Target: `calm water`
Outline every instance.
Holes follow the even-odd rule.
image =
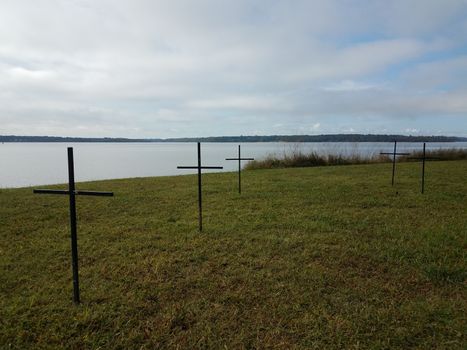
[[[67,153],[66,148],[70,146],[74,147],[75,167],[75,177],[77,181],[138,177],[174,175],[181,175],[196,172],[189,170],[178,170],[176,165],[196,165],[196,143],[30,143],[5,143],[0,145],[0,188],[21,187],[36,185],[54,184],[67,182]],[[369,155],[383,151],[392,151],[393,143],[242,143],[242,156],[260,158],[270,154],[279,154],[299,149],[303,151],[314,150],[321,153],[356,153],[364,155]],[[224,161],[225,158],[237,156],[237,144],[231,143],[203,143],[202,148],[203,165],[225,166],[223,171],[235,171],[237,164],[233,161]],[[427,144],[428,149],[447,148],[467,148],[467,141],[456,143],[431,143]],[[421,150],[421,143],[399,143],[398,151]]]

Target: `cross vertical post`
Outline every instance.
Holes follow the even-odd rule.
[[[239,194],[241,194],[241,147],[242,146],[238,145],[238,174],[239,190]]]
[[[201,233],[203,228],[202,219],[202,169],[223,169],[223,167],[219,166],[203,166],[201,160],[201,146],[200,142],[197,142],[197,153],[198,165],[196,166],[177,166],[177,169],[197,169],[198,179],[198,197],[199,219],[199,230]]]
[[[394,141],[394,149],[392,153],[385,152],[381,152],[380,155],[391,155],[392,157],[392,179],[391,183],[393,187],[395,183],[395,177],[396,161],[396,157],[399,156],[405,156],[410,154],[408,153],[397,153],[397,141]]]
[[[394,186],[395,170],[396,162],[396,158],[394,155],[393,160],[392,177],[392,186]],[[393,154],[396,154],[397,142],[396,140],[394,143],[394,149]]]
[[[201,149],[200,142],[198,142],[197,145],[198,168],[198,197],[199,217],[199,230],[201,233],[202,229],[202,189],[201,168]]]
[[[95,196],[113,196],[113,192],[83,191],[79,191],[75,189],[74,166],[73,147],[67,147],[68,163],[68,190],[37,189],[32,190],[34,194],[52,194],[69,195],[70,230],[72,263],[73,289],[73,302],[80,305],[79,271],[78,266],[78,254],[77,231],[76,199],[76,195]]]
[[[244,160],[254,160],[254,158],[242,158],[241,155],[241,147],[242,146],[238,145],[238,158],[227,158],[224,160],[233,160],[237,161],[238,159],[238,186],[239,194],[241,194],[241,161]]]
[[[73,300],[76,304],[80,304],[79,280],[78,263],[77,231],[76,212],[75,180],[74,177],[74,163],[73,150],[70,146],[67,150],[68,156],[69,189],[69,199],[70,221],[71,240],[72,260],[73,286]]]
[[[425,171],[426,153],[426,143],[424,143],[423,146],[423,153],[422,170],[422,187],[421,191],[422,195],[424,193],[425,177]]]

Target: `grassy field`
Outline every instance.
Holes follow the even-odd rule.
[[[466,259],[467,231],[467,161],[427,163],[426,195],[419,194],[420,164],[406,163],[398,165],[395,189],[390,186],[391,164],[245,171],[243,175],[243,195],[237,195],[235,173],[211,174],[203,176],[204,187],[205,233],[197,233],[196,176],[127,179],[78,184],[79,189],[112,190],[117,195],[113,198],[78,197],[78,224],[82,305],[74,306],[71,300],[72,294],[67,197],[61,196],[33,195],[31,189],[0,190],[0,347],[7,349],[49,348],[100,349],[164,348],[267,349],[465,349],[467,345]]]

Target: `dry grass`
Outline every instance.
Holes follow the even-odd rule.
[[[355,153],[351,154],[335,153],[322,154],[314,151],[306,153],[297,148],[279,155],[271,154],[262,159],[249,162],[244,168],[249,170],[258,169],[291,168],[294,167],[307,167],[326,166],[383,163],[391,162],[392,158],[389,156],[376,154],[365,156]],[[467,159],[467,149],[453,149],[440,149],[427,151],[427,157],[433,157],[440,158],[440,160],[463,160]],[[415,161],[408,158],[410,157],[418,157],[422,156],[422,152],[417,151],[408,157],[401,157],[397,161]]]

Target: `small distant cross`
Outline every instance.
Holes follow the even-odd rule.
[[[200,142],[198,142],[197,145],[197,151],[198,165],[196,166],[177,166],[177,169],[197,169],[198,171],[198,196],[199,218],[199,230],[201,233],[202,229],[202,183],[201,178],[202,174],[201,170],[204,169],[223,169],[223,167],[219,166],[202,166],[201,161],[201,149]]]
[[[438,160],[441,158],[431,157],[427,157],[426,154],[426,143],[423,143],[423,156],[421,157],[411,157],[408,159],[421,160],[422,160],[422,174],[421,189],[421,193],[424,194],[425,180],[425,164],[426,160]]]
[[[392,155],[393,159],[392,160],[392,186],[394,186],[395,180],[395,176],[396,158],[398,156],[405,156],[410,154],[408,153],[397,153],[397,141],[394,141],[394,149],[392,153],[384,152],[379,153],[382,155]]]
[[[40,194],[50,194],[69,195],[70,223],[71,239],[72,261],[73,283],[73,300],[75,304],[80,304],[79,276],[78,267],[78,256],[77,233],[76,204],[76,195],[93,196],[113,196],[113,192],[82,191],[75,190],[74,168],[73,151],[73,147],[68,147],[68,167],[69,183],[68,190],[37,189],[33,189],[33,193]]]
[[[238,145],[238,158],[227,158],[224,160],[233,160],[238,161],[238,186],[239,194],[241,194],[241,162],[242,160],[246,161],[250,160],[254,160],[254,158],[241,158],[241,147],[242,146]]]

